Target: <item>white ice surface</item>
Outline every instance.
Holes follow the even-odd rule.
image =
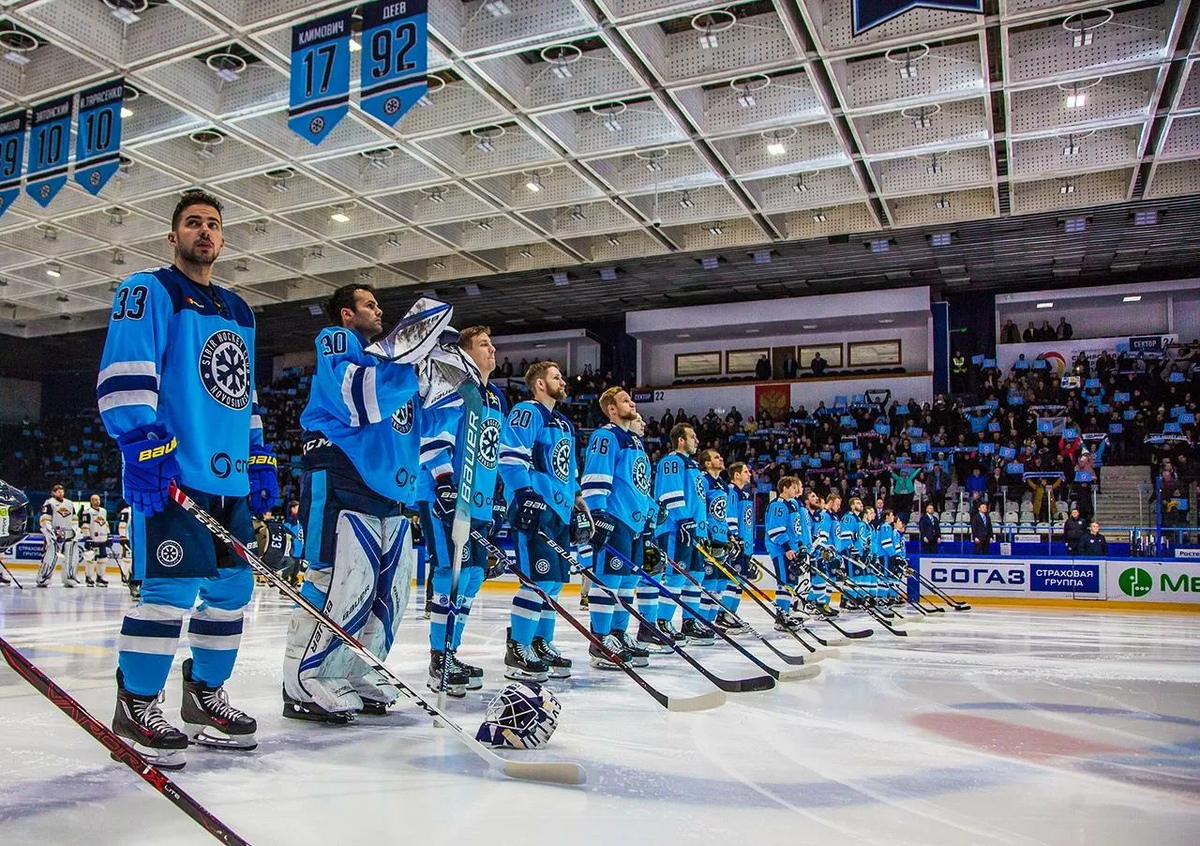
[[[560,787],[515,782],[493,774],[451,737],[402,700],[388,717],[336,728],[284,720],[280,715],[280,663],[288,607],[272,590],[257,589],[237,666],[228,688],[233,702],[259,719],[259,749],[246,754],[191,748],[186,769],[172,776],[213,813],[253,844],[441,843],[446,844],[844,844],[1196,844],[1200,833],[1200,615],[978,609],[909,627],[920,634],[903,640],[884,632],[839,648],[816,680],[792,682],[762,693],[731,694],[724,707],[698,714],[669,714],[623,675],[587,668],[584,641],[561,622],[557,642],[576,663],[575,678],[553,686],[564,705],[561,724],[548,749],[521,757],[577,761],[588,769],[586,786]],[[214,841],[5,666],[0,664],[0,842],[7,844],[202,844]],[[122,588],[68,590],[56,584],[48,590],[0,588],[0,633],[107,724],[113,709],[116,635],[130,600]],[[509,595],[487,589],[476,603],[461,656],[487,669],[486,688],[449,708],[472,732],[499,686]],[[424,684],[428,625],[410,608],[389,666],[414,685]],[[668,693],[695,693],[712,688],[676,657],[655,658],[645,675]],[[753,674],[756,668],[721,646],[693,653],[728,676]],[[165,714],[177,722],[181,647],[168,689]],[[749,619],[766,632],[767,617],[744,601]],[[799,654],[786,636],[770,634],[779,648]]]

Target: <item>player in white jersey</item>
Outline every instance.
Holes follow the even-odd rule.
[[[45,549],[41,566],[37,574],[36,585],[42,588],[48,587],[49,581],[58,563],[58,555],[63,555],[65,560],[62,572],[63,586],[74,588],[79,584],[77,577],[79,546],[77,542],[79,531],[77,511],[74,503],[65,498],[63,485],[57,484],[51,490],[51,496],[43,505],[39,519],[39,527],[45,542]]]
[[[110,526],[106,509],[102,505],[100,495],[93,494],[80,511],[79,521],[82,541],[86,586],[91,587],[96,586],[107,587],[108,583],[103,576],[111,556],[110,535]]]

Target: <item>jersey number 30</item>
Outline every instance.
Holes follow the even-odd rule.
[[[133,320],[139,319],[144,315],[146,298],[149,290],[144,286],[136,286],[132,288],[122,288],[117,294],[117,309],[111,317],[115,321],[127,318]]]

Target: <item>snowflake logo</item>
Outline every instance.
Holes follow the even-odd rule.
[[[159,544],[156,551],[156,556],[159,564],[166,568],[172,568],[178,565],[183,559],[184,555],[184,551],[181,545],[177,542],[173,540],[166,540]]]
[[[712,511],[714,518],[720,521],[724,521],[726,519],[727,509],[727,504],[724,497],[720,497],[713,500],[712,507]]]
[[[384,104],[383,109],[386,114],[391,115],[399,111],[401,104],[400,99],[396,97],[389,97]]]
[[[643,455],[640,455],[635,459],[632,471],[635,488],[644,495],[649,495],[650,491],[651,477],[649,465],[647,458]]]
[[[325,127],[325,121],[323,117],[318,116],[313,118],[309,125],[310,133],[315,136],[320,134]]]
[[[498,452],[501,431],[498,418],[485,418],[480,436],[478,455],[478,461],[484,467],[490,470],[497,466]]]
[[[415,416],[413,402],[409,400],[393,414],[391,419],[392,425],[395,431],[401,434],[409,434],[412,430]]]
[[[555,477],[561,482],[566,482],[570,475],[570,462],[571,442],[569,438],[562,438],[555,443],[551,455],[551,468]]]
[[[210,336],[203,346],[198,363],[202,382],[211,396],[221,404],[235,410],[241,410],[249,404],[250,397],[249,382],[249,355],[244,340],[236,333],[229,330],[221,330]]]

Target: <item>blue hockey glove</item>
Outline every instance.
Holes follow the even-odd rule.
[[[696,542],[697,525],[695,520],[691,519],[686,519],[679,523],[677,528],[676,542],[684,548],[691,548]]]
[[[615,520],[606,511],[592,511],[593,530],[591,541],[592,548],[597,550],[602,549],[608,542],[611,535],[616,529]]]
[[[123,456],[123,490],[125,500],[134,508],[149,516],[162,512],[166,507],[170,483],[178,478],[181,471],[176,457],[177,441],[163,425],[151,424],[128,432],[118,438],[118,444]]]
[[[277,459],[271,448],[265,445],[251,445],[248,468],[249,488],[249,502],[252,514],[261,514],[270,509],[279,498],[279,492],[277,476]]]
[[[452,474],[446,473],[435,479],[435,495],[432,505],[435,516],[444,521],[449,521],[454,518],[458,497],[457,487],[453,482]]]
[[[541,516],[546,511],[546,504],[542,497],[531,488],[523,488],[515,493],[515,510],[512,520],[512,525],[515,530],[523,534],[531,536],[536,535],[540,525]]]

